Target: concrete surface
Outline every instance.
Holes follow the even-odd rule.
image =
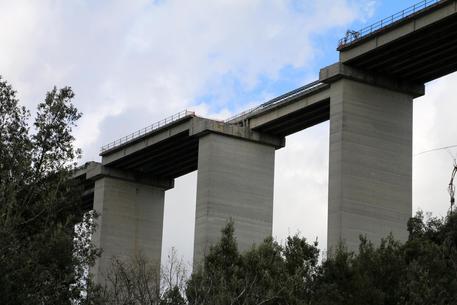
[[[413,108],[412,99],[409,95],[376,87],[346,79],[342,79],[332,84],[330,118],[329,194],[328,213],[328,249],[334,249],[340,241],[344,241],[350,250],[357,250],[359,243],[359,235],[363,234],[376,243],[391,232],[400,240],[407,240],[406,226],[408,218],[412,216],[412,120]]]
[[[340,48],[340,62],[369,72],[411,82],[424,83],[428,82],[451,73],[457,71],[457,45],[454,40],[457,35],[457,0],[442,0],[428,8],[376,31],[345,47]]]
[[[110,269],[112,258],[116,257],[123,260],[131,258],[139,253],[152,261],[160,264],[164,207],[164,189],[153,186],[106,176],[95,181],[94,210],[100,214],[97,220],[97,228],[94,238],[95,245],[103,249],[102,256],[98,259],[96,264],[91,271],[94,275],[96,283],[104,283],[107,273]]]
[[[134,172],[148,176],[154,176],[167,179],[173,179],[197,170],[198,160],[198,142],[199,137],[211,132],[244,139],[258,143],[262,143],[279,148],[285,146],[284,137],[262,133],[253,130],[246,126],[241,126],[237,124],[229,124],[219,121],[193,116],[189,116],[164,127],[141,136],[119,146],[103,152],[102,157],[102,163],[106,168],[117,169],[126,172]]]
[[[343,240],[350,250],[357,250],[361,233],[376,243],[391,232],[401,241],[407,238],[406,223],[412,212],[412,99],[424,94],[424,83],[457,70],[457,0],[445,0],[422,12],[376,32],[349,46],[340,48],[340,62],[320,70],[319,90],[295,95],[232,124],[198,117],[193,115],[133,139],[126,143],[102,153],[102,164],[90,164],[75,173],[75,179],[79,179],[85,188],[84,205],[91,209],[93,196],[93,208],[101,214],[94,240],[105,251],[93,270],[97,282],[102,283],[112,256],[126,258],[140,252],[152,260],[160,260],[162,235],[164,191],[173,187],[173,179],[198,169],[194,264],[199,262],[210,246],[219,240],[221,230],[230,218],[234,220],[237,239],[241,250],[245,250],[272,234],[274,163],[275,150],[285,146],[285,136],[330,119],[328,245],[329,251]]]
[[[340,51],[340,62],[344,63],[364,54],[368,53],[398,40],[403,39],[409,35],[435,24],[457,13],[457,1],[453,0],[446,0],[441,3],[429,8],[420,14],[414,15],[377,32],[373,35],[364,38],[360,41],[343,48]]]
[[[235,232],[240,250],[245,250],[251,247],[253,243],[259,243],[272,234],[273,201],[274,165],[275,147],[217,134],[211,133],[200,138],[198,163],[197,198],[194,249],[194,266],[198,264],[211,245],[218,241],[221,236],[221,230],[231,218],[235,224]]]

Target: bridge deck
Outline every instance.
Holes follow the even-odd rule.
[[[417,14],[393,24],[345,47],[340,47],[340,62],[367,71],[400,79],[406,79],[411,82],[425,83],[453,72],[457,71],[457,14],[457,0],[452,0],[441,1]]]
[[[330,115],[331,80],[321,79],[275,98],[223,122],[196,117],[193,113],[185,111],[112,143],[102,149],[102,164],[115,168],[145,174],[152,173],[157,176],[173,179],[197,169],[199,135],[209,131],[266,143],[281,148],[283,137],[328,120]],[[457,70],[457,0],[430,1],[431,5],[418,12],[346,45],[340,46],[340,64],[377,75],[406,80],[413,85],[417,83],[423,87],[423,83]]]
[[[297,95],[267,108],[260,112],[253,114],[249,119],[249,125],[251,129],[276,136],[284,137],[328,120],[330,113],[330,84],[321,84],[312,91],[304,95]]]

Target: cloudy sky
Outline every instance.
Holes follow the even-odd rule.
[[[83,161],[99,160],[99,146],[184,109],[194,110],[199,115],[214,118],[224,118],[317,79],[319,69],[337,61],[336,43],[347,29],[357,29],[414,4],[417,0],[148,0],[112,1],[74,0],[0,0],[0,74],[15,87],[23,104],[32,109],[54,85],[59,87],[70,85],[76,93],[75,102],[84,115],[76,131],[77,143],[84,151]],[[318,239],[323,249],[326,245],[327,183],[329,126],[327,122],[288,137],[287,146],[276,152],[274,218],[273,234],[280,240],[297,232],[312,240]],[[457,128],[455,94],[457,77],[455,73],[426,85],[427,95],[416,100],[414,106],[414,210],[421,209],[439,217],[446,213],[449,199],[446,190],[456,149],[416,155],[425,150],[457,144]],[[188,262],[192,259],[197,172],[176,179],[175,189],[166,192],[163,256],[173,245]]]

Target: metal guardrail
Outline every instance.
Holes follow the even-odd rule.
[[[437,3],[446,1],[448,0],[424,0],[397,13],[392,15],[358,31],[354,31],[348,30],[345,37],[339,40],[338,46],[338,50],[339,50],[354,43],[355,42],[360,40],[375,32],[380,30],[396,22],[407,18]]]
[[[144,128],[130,134],[121,138],[101,147],[101,153],[102,153],[126,143],[144,135],[150,132],[158,129],[176,121],[183,118],[190,116],[194,116],[195,114],[194,112],[185,110],[159,121],[152,124]]]
[[[308,84],[270,100],[258,106],[248,109],[229,118],[223,121],[226,123],[233,123],[239,121],[243,117],[247,117],[247,116],[271,106],[279,103],[285,100],[297,95],[306,93],[312,91],[324,83],[319,81],[315,81]]]

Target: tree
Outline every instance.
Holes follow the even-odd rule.
[[[230,222],[222,231],[222,236],[220,242],[211,248],[204,261],[203,266],[193,273],[188,283],[186,293],[189,304],[224,304],[302,304],[308,297],[313,278],[317,267],[319,251],[316,247],[318,243],[308,244],[305,239],[297,236],[289,237],[284,247],[280,245],[271,238],[267,238],[262,244],[253,247],[243,254],[238,251],[234,234],[234,223]]]
[[[88,282],[87,266],[93,264],[98,251],[89,241],[94,228],[92,217],[84,212],[80,201],[82,190],[71,178],[80,151],[74,148],[73,143],[72,129],[81,115],[72,103],[74,94],[71,88],[54,89],[47,93],[44,101],[39,104],[32,128],[29,124],[30,112],[19,105],[15,92],[8,83],[0,78],[0,304],[65,304],[83,302],[85,286]]]
[[[106,284],[96,293],[98,304],[115,305],[185,305],[186,301],[183,296],[183,292],[187,276],[187,272],[184,265],[183,260],[178,258],[176,251],[173,247],[165,265],[161,266],[149,260],[145,256],[140,253],[130,258],[113,258],[110,271],[108,272]]]
[[[319,265],[317,243],[311,244],[298,236],[289,237],[285,245],[281,246],[269,237],[263,243],[243,253],[239,253],[234,235],[234,223],[230,223],[223,229],[221,240],[211,248],[204,260],[203,266],[194,272],[187,284],[186,294],[189,304],[201,305],[210,304],[304,304],[321,305],[343,304],[360,305],[373,304],[377,305],[406,304],[422,305],[435,304],[457,304],[457,214],[450,214],[444,219],[433,218],[425,222],[421,212],[408,221],[409,240],[404,243],[397,242],[391,234],[383,239],[378,247],[362,236],[358,253],[350,252],[342,245]]]
[[[432,218],[425,222],[422,212],[418,214],[408,222],[409,239],[405,245],[404,250],[404,255],[405,261],[408,267],[405,274],[404,281],[401,285],[402,295],[402,301],[408,304],[457,304],[457,294],[457,214],[451,213],[444,219]]]
[[[362,236],[358,254],[350,253],[342,247],[323,263],[314,281],[315,287],[312,292],[312,304],[413,304],[417,305],[436,304],[457,304],[457,214],[450,214],[444,219],[433,218],[425,222],[423,215],[420,211],[416,216],[410,219],[408,223],[409,239],[405,244],[400,243],[389,236],[382,241],[379,247],[376,248]]]
[[[348,251],[341,245],[333,256],[324,261],[314,280],[314,287],[312,291],[312,298],[314,304],[396,304],[399,299],[399,286],[406,268],[402,253],[402,247],[400,243],[394,240],[392,236],[388,236],[387,238],[382,240],[379,247],[375,248],[373,244],[362,237],[357,255]]]

